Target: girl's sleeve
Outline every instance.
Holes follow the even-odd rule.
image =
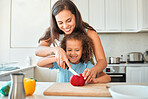
[[[86,65],[86,68],[92,69],[91,68],[95,66],[89,61],[88,61]]]
[[[53,66],[52,68],[48,68],[52,70],[53,69],[59,69],[59,67],[56,61],[55,63],[54,61]]]

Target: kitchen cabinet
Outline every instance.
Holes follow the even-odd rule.
[[[55,70],[49,70],[48,68],[44,68],[40,67],[37,66],[35,69],[35,78],[36,78],[38,82],[56,82],[58,78],[58,70],[54,69]],[[45,75],[46,75],[46,76],[45,77]]]
[[[121,3],[121,0],[105,0],[105,19],[106,17],[105,21],[106,27],[106,31],[115,32],[121,32],[121,5],[120,7]]]
[[[105,4],[104,0],[90,0],[92,1],[89,0],[89,24],[95,29],[97,30],[95,31],[103,32],[101,31],[105,31],[105,13],[104,15],[105,11],[105,9],[104,5],[105,7],[104,2]]]
[[[126,79],[127,83],[130,82],[128,83],[132,82],[136,82],[140,83],[141,81],[141,83],[146,82],[148,82],[148,71],[147,73],[148,67],[144,67],[140,66],[135,67],[131,66],[133,67],[126,67]]]
[[[138,5],[139,9],[138,7],[139,19],[138,18],[139,22],[138,20],[139,24],[139,30],[141,31],[145,31],[143,32],[148,31],[148,5],[147,7],[148,3],[148,0],[138,0]]]
[[[94,26],[94,30],[95,28],[97,32],[121,32],[121,13],[120,9],[121,11],[120,5],[121,1],[119,0],[89,0],[89,22],[88,22],[93,28]]]
[[[34,68],[31,68],[27,69],[21,71],[24,73],[25,73],[25,77],[28,78],[34,78]]]
[[[138,17],[138,10],[137,12],[138,7],[138,5],[137,7],[138,1],[136,0],[122,0],[121,5],[122,3],[121,7],[122,5],[121,10],[122,14],[121,12],[122,17],[121,15],[122,25],[122,30],[120,31],[125,32],[137,32],[138,28],[138,19],[137,21]]]
[[[143,0],[143,29],[147,29],[148,31],[148,0]]]
[[[9,73],[9,75],[5,75],[0,77],[0,81],[7,81],[11,80],[10,75]]]
[[[148,67],[146,67],[145,70],[145,82],[148,82]]]
[[[10,33],[11,39],[11,47],[37,47],[39,38],[42,36],[46,29],[49,25],[50,15],[50,0],[10,0],[12,1],[11,10],[11,35]]]
[[[112,32],[116,33],[117,32],[137,32],[138,30],[138,10],[137,12],[138,7],[137,5],[138,1],[136,0],[103,0],[89,0],[89,24],[94,27],[97,31],[97,32],[101,32],[105,33]]]

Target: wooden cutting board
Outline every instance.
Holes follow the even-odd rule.
[[[69,83],[56,83],[52,85],[45,90],[43,94],[47,96],[87,96],[102,97],[111,97],[111,96],[108,89],[106,84],[99,84],[101,83],[95,84],[86,84],[83,86],[73,86]]]

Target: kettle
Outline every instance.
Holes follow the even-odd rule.
[[[147,63],[148,61],[148,50],[144,52],[144,58]]]

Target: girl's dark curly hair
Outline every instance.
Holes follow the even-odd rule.
[[[61,49],[62,47],[65,51],[66,53],[66,43],[67,41],[72,39],[77,40],[79,40],[82,44],[82,57],[80,58],[80,62],[85,63],[83,62],[88,63],[86,62],[91,61],[92,63],[93,55],[93,47],[94,49],[93,43],[91,39],[91,38],[88,37],[86,33],[74,32],[70,34],[65,36],[62,41],[61,44]]]

